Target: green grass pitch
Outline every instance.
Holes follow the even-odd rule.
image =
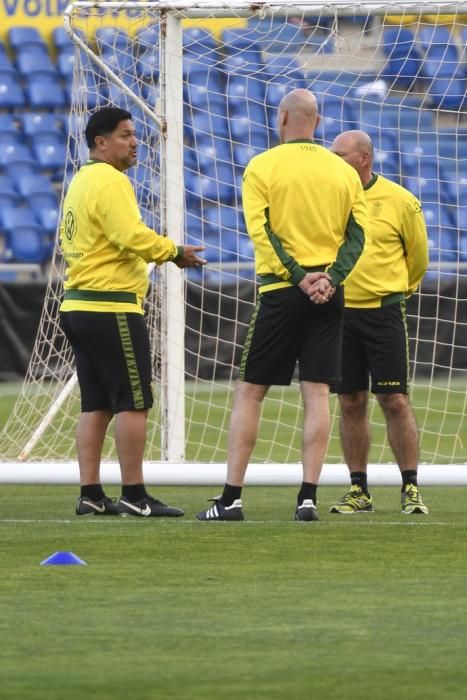
[[[317,698],[321,699],[354,698],[460,700],[465,694],[467,675],[465,667],[467,600],[466,488],[424,488],[423,496],[431,511],[428,516],[401,516],[398,488],[373,489],[376,513],[347,516],[329,515],[328,507],[343,489],[326,487],[319,490],[320,523],[294,523],[295,488],[246,487],[244,497],[246,523],[198,523],[193,516],[215,492],[208,488],[163,488],[156,492],[163,499],[186,508],[186,517],[177,521],[107,518],[79,518],[73,515],[77,487],[37,486],[2,486],[0,492],[0,640],[0,697],[6,700],[72,700],[89,696],[98,700],[155,699],[191,700],[212,697],[228,700]],[[87,562],[87,566],[43,567],[40,562],[56,551],[72,551]],[[109,494],[118,495],[118,487],[110,487]]]
[[[466,689],[467,607],[467,490],[463,488],[424,488],[423,497],[430,509],[429,516],[404,516],[399,513],[400,497],[397,487],[373,489],[376,513],[347,516],[331,515],[327,510],[343,489],[327,487],[319,490],[320,523],[294,523],[295,488],[247,487],[244,492],[246,523],[198,523],[194,516],[218,490],[205,487],[151,489],[159,498],[184,507],[187,515],[180,521],[74,517],[77,487],[0,485],[0,700],[127,700],[195,700],[213,697],[219,700],[372,699],[379,700],[461,700]],[[57,551],[72,551],[87,562],[87,566],[43,567],[40,562]],[[4,394],[0,403],[0,425],[4,424],[14,397]],[[109,487],[109,495],[118,496],[118,487]]]

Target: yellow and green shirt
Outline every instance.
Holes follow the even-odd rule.
[[[143,223],[132,186],[127,176],[108,163],[97,161],[90,161],[79,170],[71,181],[63,206],[63,216],[60,228],[60,244],[66,264],[65,298],[60,307],[61,311],[85,310],[90,311],[113,311],[142,313],[142,303],[147,292],[148,282],[147,263],[152,262],[159,264],[175,259],[180,251],[172,240],[157,234]]]
[[[261,279],[261,292],[298,284],[309,269],[326,268],[330,275],[333,286],[339,285],[352,270],[363,250],[368,229],[365,199],[360,179],[354,169],[333,153],[309,140],[298,140],[281,144],[254,157],[247,166],[243,179],[243,206],[247,229],[255,249],[256,272]]]
[[[426,271],[429,262],[427,232],[420,202],[406,189],[380,175],[374,175],[372,179],[364,188],[367,203],[371,236],[371,245],[366,249],[354,271],[345,284],[345,306],[355,308],[374,308],[406,299],[417,289]]]

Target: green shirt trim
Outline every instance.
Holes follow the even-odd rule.
[[[130,292],[107,291],[93,290],[70,289],[65,291],[64,298],[66,300],[93,301],[100,302],[128,303],[137,304],[137,294]]]
[[[345,234],[345,239],[343,243],[339,248],[335,262],[331,265],[327,271],[331,277],[331,283],[333,287],[338,286],[349,274],[358,260],[364,248],[365,237],[363,228],[357,223],[351,211],[348,219]]]
[[[294,139],[286,142],[283,145],[298,143],[315,143],[313,139],[308,139],[302,138],[304,139]]]
[[[365,191],[371,188],[376,182],[378,178],[378,175],[373,173],[372,176],[371,180],[363,187],[364,191]]]
[[[269,221],[269,207],[265,211],[266,220],[265,229],[267,235],[273,249],[282,264],[287,270],[289,273],[290,277],[286,278],[278,278],[282,281],[289,279],[293,284],[298,285],[305,276],[306,272],[293,257],[284,250],[282,243],[278,237],[271,228]]]

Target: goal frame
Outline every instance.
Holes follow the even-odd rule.
[[[200,19],[207,16],[220,18],[232,16],[247,17],[254,11],[266,16],[272,13],[276,16],[318,12],[322,16],[351,16],[358,10],[375,16],[387,13],[388,3],[361,0],[357,2],[310,0],[289,3],[279,0],[261,1],[253,3],[243,0],[229,1],[201,0],[137,2],[88,2],[79,0],[69,4],[64,13],[64,26],[71,39],[106,76],[132,99],[160,127],[162,156],[161,161],[161,233],[181,244],[185,207],[183,187],[183,74],[181,21],[175,16],[181,12],[188,18]],[[91,50],[72,29],[71,18],[74,8],[99,8],[100,5],[107,10],[156,9],[164,15],[160,61],[160,79],[163,86],[159,117]],[[162,462],[144,462],[147,483],[176,484],[223,484],[225,465],[185,462],[184,441],[185,415],[183,401],[179,400],[184,384],[184,299],[183,276],[176,266],[164,266],[160,276],[164,291],[162,301],[164,306],[162,336],[164,344],[160,391],[162,396]],[[75,461],[62,464],[26,461],[35,441],[46,428],[59,406],[52,405],[49,413],[28,444],[17,462],[3,463],[0,473],[0,481],[20,483],[78,483],[78,469]],[[246,483],[265,484],[295,484],[300,480],[301,464],[251,464]],[[420,483],[431,484],[445,483],[467,485],[467,470],[464,465],[422,465],[420,469]],[[428,3],[417,0],[391,4],[391,13],[395,15],[409,12],[447,14],[457,13],[460,5],[449,0]],[[373,484],[399,484],[399,471],[396,464],[371,464],[368,471]],[[348,482],[348,470],[344,464],[324,465],[322,484],[342,484]],[[102,478],[111,484],[120,480],[117,463],[102,463]],[[68,391],[66,385],[58,401],[65,400]],[[69,391],[73,389],[77,379],[73,376],[70,380]]]

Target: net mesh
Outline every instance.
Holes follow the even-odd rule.
[[[379,15],[363,14],[362,3],[339,12],[320,14],[316,4],[302,2],[298,8],[286,3],[255,11],[224,11],[220,20],[214,10],[194,19],[180,9],[173,14],[183,26],[183,171],[185,194],[185,242],[206,245],[207,268],[185,273],[185,307],[178,311],[185,324],[184,380],[179,399],[185,407],[185,457],[187,461],[224,462],[232,388],[256,293],[252,245],[246,233],[241,206],[241,172],[253,155],[278,143],[275,123],[278,104],[287,91],[304,86],[317,94],[322,119],[315,138],[326,146],[343,130],[360,127],[371,135],[375,148],[375,171],[407,187],[422,200],[430,241],[430,272],[408,306],[413,402],[421,434],[422,461],[430,462],[462,462],[466,460],[466,310],[465,305],[467,246],[465,195],[467,191],[465,97],[466,4],[460,1],[458,14],[446,15],[424,15],[421,3],[406,3],[406,13],[394,17],[390,4]],[[138,166],[130,172],[145,223],[164,233],[164,207],[171,183],[163,181],[163,93],[165,86],[162,59],[170,72],[171,56],[167,48],[165,13],[152,3],[116,8],[97,3],[92,7],[75,6],[70,16],[71,28],[88,49],[76,46],[69,129],[68,157],[64,189],[87,155],[83,132],[91,110],[111,104],[127,108],[132,114],[140,144]],[[55,401],[56,414],[32,449],[31,458],[49,460],[74,459],[74,428],[80,408],[72,357],[57,323],[64,269],[59,250],[55,251],[38,335],[23,389],[0,441],[1,458],[16,459]],[[296,381],[289,389],[273,388],[265,402],[255,461],[300,462],[301,406]],[[151,413],[146,459],[161,460],[161,422],[165,409],[160,388],[164,354],[171,352],[170,339],[164,338],[164,275],[155,271],[146,307],[152,341],[156,407]],[[373,447],[371,461],[391,461],[382,415],[372,402]],[[336,406],[332,398],[333,429],[326,462],[341,462]],[[115,459],[111,435],[105,444],[104,459]]]

